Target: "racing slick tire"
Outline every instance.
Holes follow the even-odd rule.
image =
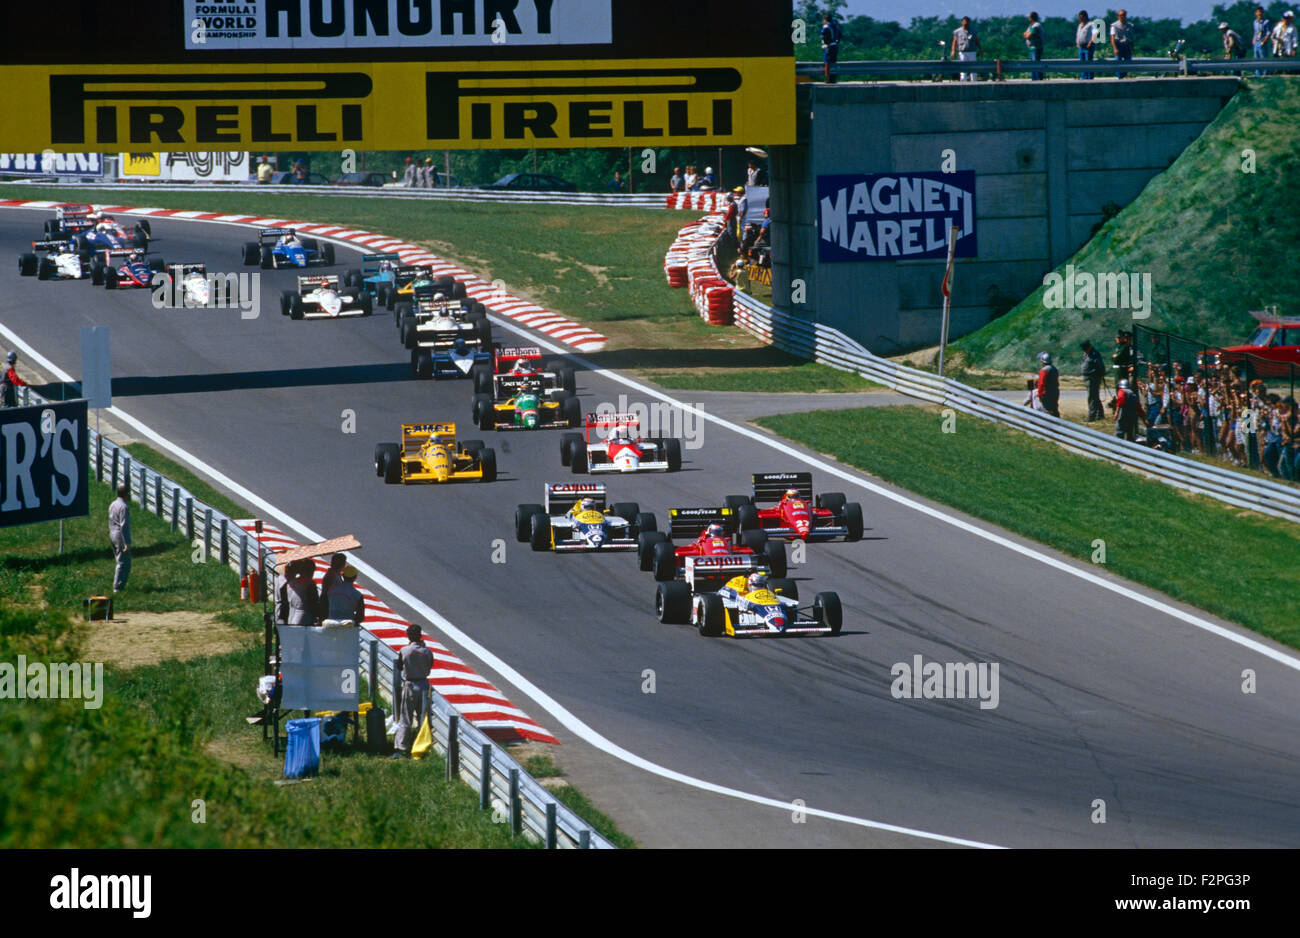
[[[413,350],[415,353],[414,372],[416,378],[423,380],[430,379],[433,375],[433,361],[431,353],[426,350]]]
[[[674,438],[670,438],[663,441],[664,452],[667,459],[669,472],[679,471],[681,467],[682,455],[681,440]]]
[[[490,394],[492,389],[492,371],[491,366],[483,364],[473,365],[471,372],[475,393],[479,393]]]
[[[640,533],[652,533],[657,532],[657,520],[652,512],[643,512],[637,514],[634,521],[633,534],[639,537]]]
[[[656,581],[664,582],[676,580],[677,571],[677,560],[674,545],[666,540],[652,545],[651,550],[651,570]]]
[[[494,429],[494,409],[491,396],[483,394],[475,394],[473,401],[473,421],[478,428],[485,431]]]
[[[539,552],[551,550],[553,546],[552,540],[553,536],[552,528],[549,516],[544,512],[532,516],[531,523],[529,541],[532,551]]]
[[[585,440],[579,438],[572,441],[569,446],[567,462],[573,474],[583,474],[589,472],[589,461],[588,452]]]
[[[583,416],[579,399],[575,397],[568,397],[563,400],[561,406],[561,414],[571,429],[577,429],[583,427]]]
[[[707,593],[697,596],[695,610],[699,634],[704,637],[717,637],[723,635],[725,618],[725,608],[721,597],[714,593]]]
[[[768,540],[766,533],[761,530],[747,530],[739,532],[739,538],[741,546],[747,548],[757,554],[763,554]]]
[[[376,445],[374,453],[374,459],[377,477],[383,477],[385,460],[389,456],[396,458],[400,451],[399,443],[381,443]]]
[[[848,530],[846,540],[852,542],[860,541],[863,535],[864,525],[862,510],[859,503],[847,503],[844,507],[844,513]]]
[[[91,281],[94,286],[99,286],[103,285],[106,275],[107,269],[106,265],[99,263],[95,263],[91,268]]]
[[[158,272],[163,272],[166,268],[166,264],[162,257],[153,257],[148,259],[147,265],[151,271]]]
[[[281,291],[280,307],[282,316],[288,316],[292,298],[297,294],[290,290]]]
[[[460,443],[462,452],[471,453],[482,451],[485,447],[484,440],[465,440]]]
[[[846,503],[846,496],[842,493],[836,492],[820,493],[815,500],[815,507],[827,509],[838,515],[843,511]]]
[[[474,341],[480,342],[480,348],[489,349],[492,345],[492,332],[490,323],[485,319],[475,321]]]
[[[821,592],[815,595],[812,612],[814,619],[820,623],[830,627],[832,635],[839,635],[842,627],[842,607],[838,595],[834,592]]]
[[[467,296],[465,283],[453,279],[449,296],[453,299],[465,299]]]
[[[523,543],[530,542],[533,516],[545,514],[545,509],[541,504],[531,503],[524,503],[517,506],[515,516],[516,538],[518,542]]]
[[[485,448],[478,452],[479,461],[479,465],[482,471],[481,482],[491,482],[496,480],[497,476],[497,468],[495,452],[494,448]]]
[[[765,545],[762,552],[767,558],[773,576],[780,578],[786,577],[788,570],[788,565],[785,545],[782,541],[768,540]]]
[[[752,504],[749,496],[739,495],[727,495],[724,499],[724,505],[734,511],[743,506]]]
[[[621,503],[613,503],[611,510],[612,514],[633,523],[640,513],[639,503],[634,502],[625,502]]]
[[[641,531],[637,536],[638,546],[637,544],[638,565],[641,572],[651,572],[653,568],[653,553],[655,544],[667,542],[668,538],[665,533],[657,530]]]
[[[755,530],[761,530],[761,524],[757,509],[751,504],[747,504],[737,507],[737,514],[740,531]]]
[[[396,453],[387,453],[384,458],[383,467],[384,471],[383,476],[386,484],[397,484],[401,482],[401,459]]]
[[[21,276],[31,276],[36,275],[39,266],[37,255],[33,253],[20,254],[18,265],[19,272]]]
[[[395,299],[395,291],[392,285],[386,284],[381,284],[376,291],[376,304],[383,307],[389,311],[393,310]]]
[[[274,260],[272,247],[269,245],[262,245],[260,249],[260,265],[262,269],[274,269]]]
[[[248,242],[244,244],[242,253],[243,263],[247,266],[256,265],[260,263],[261,255],[260,245],[256,242]]]
[[[581,442],[583,437],[579,433],[566,433],[561,434],[560,443],[560,448],[561,462],[562,466],[566,467],[570,466],[570,448],[572,443],[576,441]]]
[[[657,584],[655,602],[656,613],[659,621],[666,624],[684,624],[688,622],[691,609],[691,589],[685,582],[673,580]]]
[[[328,242],[320,246],[320,255],[325,266],[332,266],[336,264],[335,249],[333,244]]]
[[[56,267],[49,257],[42,257],[38,263],[36,273],[38,280],[49,280],[55,273]]]
[[[557,385],[561,387],[570,394],[576,394],[576,380],[573,368],[558,361],[554,361],[547,364],[546,370],[556,373]]]
[[[356,268],[350,268],[345,273],[343,279],[343,286],[349,288],[355,288],[359,289],[363,287],[363,278],[361,270]]]
[[[413,315],[408,315],[403,321],[401,327],[401,338],[403,346],[409,350],[417,347],[418,341],[418,337],[416,321]]]
[[[794,600],[798,600],[799,596],[797,583],[793,579],[772,577],[768,581],[768,586],[770,590],[781,595]]]
[[[148,244],[148,237],[141,233],[136,235],[132,240],[132,246],[138,250],[147,250]]]
[[[152,237],[151,223],[147,220],[141,220],[137,226],[139,229],[143,230],[147,237]]]
[[[301,296],[297,294],[293,294],[289,302],[289,308],[288,313],[291,319],[296,320],[302,320],[304,316],[303,302]]]
[[[371,316],[374,308],[374,298],[368,293],[362,293],[359,298],[360,302],[361,314],[366,317]]]
[[[411,303],[404,301],[395,304],[392,308],[394,313],[394,325],[400,327],[402,319],[409,315],[413,315]]]
[[[116,268],[112,267],[107,267],[104,274],[103,281],[105,288],[110,290],[117,289],[118,285],[118,272]]]
[[[52,239],[57,237],[59,230],[59,219],[47,219],[44,223],[44,233],[47,239]]]

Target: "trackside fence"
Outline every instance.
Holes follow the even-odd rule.
[[[430,709],[435,748],[447,758],[448,779],[458,776],[480,794],[480,807],[497,813],[514,831],[553,848],[615,849],[613,845],[535,780],[507,751],[465,720],[456,707],[430,687]],[[90,475],[113,488],[122,483],[129,485],[131,502],[169,523],[173,532],[182,532],[196,552],[201,548],[204,561],[215,559],[244,576],[259,569],[260,556],[270,597],[275,595],[276,554],[232,519],[168,477],[132,456],[126,449],[92,428],[88,430]],[[398,655],[363,626],[359,632],[359,665],[369,677],[372,697],[378,695],[393,709],[395,681],[393,663]],[[42,404],[48,400],[25,387],[21,404]]]

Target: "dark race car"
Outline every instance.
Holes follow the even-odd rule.
[[[78,250],[84,253],[111,250],[135,249],[143,251],[147,249],[150,237],[149,223],[144,221],[128,227],[119,223],[112,215],[102,214],[89,216],[94,222],[93,227],[87,228],[74,236],[74,243]]]
[[[857,502],[847,502],[843,493],[822,493],[814,499],[811,474],[806,472],[788,473],[753,473],[753,496],[727,495],[725,505],[736,510],[741,531],[762,530],[767,536],[802,540],[842,538],[857,542],[862,537],[864,525],[861,507]],[[767,503],[775,503],[768,507],[760,507]]]
[[[258,241],[245,243],[242,254],[244,265],[260,265],[262,269],[301,268],[318,265],[331,266],[335,263],[335,253],[333,244],[308,237],[299,238],[295,229],[289,228],[260,229]]]
[[[769,539],[762,530],[740,531],[736,510],[724,507],[670,508],[668,532],[653,531],[640,534],[637,545],[639,566],[642,571],[652,572],[657,582],[682,578],[687,557],[730,557],[736,569],[765,570],[774,576],[783,577],[787,574],[787,557],[784,543]]]
[[[165,270],[166,266],[165,261],[160,257],[147,257],[144,252],[132,249],[102,251],[91,270],[91,280],[94,285],[103,285],[106,289],[151,288],[154,274]]]

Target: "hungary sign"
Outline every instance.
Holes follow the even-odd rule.
[[[830,175],[818,176],[818,229],[819,261],[826,262],[945,258],[949,227],[958,227],[956,257],[976,257],[975,173],[971,171],[947,173],[935,172]]]

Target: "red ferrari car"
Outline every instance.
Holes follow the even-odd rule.
[[[681,578],[687,557],[728,557],[755,570],[762,569],[777,577],[786,577],[787,559],[784,543],[771,541],[762,530],[739,531],[737,512],[726,507],[704,507],[700,508],[675,508],[670,510],[670,532],[642,532],[638,538],[638,557],[641,570],[654,573],[656,581],[667,581]],[[673,538],[689,540],[681,546],[674,545]]]
[[[1244,362],[1247,355],[1252,356],[1252,377],[1285,377],[1289,375],[1291,366],[1300,367],[1300,317],[1280,317],[1270,312],[1251,311],[1250,315],[1261,323],[1243,345],[1208,350],[1202,354],[1198,366],[1211,369],[1223,363],[1235,364]]]
[[[728,495],[725,499],[726,506],[736,511],[741,534],[753,530],[763,531],[769,538],[788,538],[801,540],[843,538],[849,541],[861,540],[864,527],[862,510],[857,502],[847,502],[844,493],[822,493],[814,499],[810,473],[756,473],[752,475],[754,495]],[[758,503],[776,503],[769,507],[760,507]]]

